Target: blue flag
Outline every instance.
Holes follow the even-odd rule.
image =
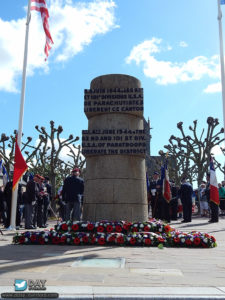
[[[220,0],[220,4],[222,5],[225,4],[225,0]]]
[[[9,181],[9,177],[6,169],[4,165],[3,166],[3,162],[1,158],[0,165],[0,174],[1,172],[3,176],[2,180],[3,178],[3,185],[5,186],[8,181]]]
[[[6,169],[4,165],[2,167],[3,181],[3,185],[5,186],[9,180],[9,177]]]

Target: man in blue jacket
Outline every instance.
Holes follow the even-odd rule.
[[[81,205],[82,197],[84,190],[84,183],[83,179],[78,176],[80,176],[80,172],[79,168],[73,168],[71,176],[67,177],[64,182],[62,192],[62,200],[66,202],[66,221],[71,220],[78,220],[79,222],[81,215]]]

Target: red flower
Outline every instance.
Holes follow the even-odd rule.
[[[164,228],[165,232],[167,232],[171,231],[171,227],[169,225],[165,225]]]
[[[201,239],[197,237],[194,239],[194,243],[196,246],[200,244],[201,243]]]
[[[150,230],[150,228],[147,224],[145,227],[144,225],[144,230],[145,232],[149,232]]]
[[[30,242],[35,242],[36,240],[36,235],[31,235],[30,240],[32,241]]]
[[[60,239],[60,243],[65,243],[66,241],[66,236],[62,236]]]
[[[45,244],[45,241],[43,237],[39,237],[38,241],[40,245],[41,243],[41,245]]]
[[[131,224],[132,223],[125,223],[124,225],[123,223],[123,228],[125,231],[129,231]]]
[[[23,236],[22,235],[19,239],[19,243],[23,244],[25,241],[25,237]]]
[[[107,225],[106,230],[108,232],[112,232],[113,230],[113,226],[111,225]]]
[[[62,226],[61,226],[63,231],[67,231],[68,229],[68,228],[67,224],[63,223]]]
[[[173,239],[175,243],[180,243],[180,238],[178,237],[176,237]]]
[[[84,236],[82,239],[84,243],[88,243],[89,239],[88,240],[88,236]]]
[[[187,245],[191,245],[192,243],[190,239],[186,239],[185,242]]]
[[[105,243],[105,238],[101,237],[98,239],[98,244],[100,245],[104,245]]]
[[[151,245],[151,239],[147,238],[144,240],[145,245]]]
[[[122,228],[121,225],[116,225],[115,227],[115,231],[118,232],[122,232]]]
[[[52,240],[53,245],[54,244],[58,244],[60,242],[60,238],[57,237],[53,237]]]
[[[87,225],[87,230],[92,231],[94,229],[94,225],[90,223]]]
[[[136,243],[136,239],[132,237],[131,239],[130,237],[130,241],[129,241],[131,245],[134,245]]]
[[[104,232],[104,227],[100,225],[100,226],[97,227],[97,232]]]
[[[77,224],[73,224],[71,228],[72,228],[73,231],[78,231],[79,229],[79,225]]]
[[[211,236],[212,241],[215,242],[216,242],[216,240],[214,236]]]
[[[119,244],[123,244],[124,242],[124,238],[121,236],[117,238],[117,243]]]
[[[108,242],[114,242],[115,240],[115,236],[113,235],[108,238]]]
[[[77,236],[76,239],[75,237],[73,241],[75,245],[79,245],[80,244],[80,240]]]
[[[161,237],[158,237],[157,241],[158,239],[158,242],[163,243],[164,241],[165,240]]]
[[[91,243],[94,244],[96,241],[96,237],[94,235],[91,239]]]
[[[138,232],[138,230],[139,232],[138,227],[133,227],[132,230],[134,232]]]

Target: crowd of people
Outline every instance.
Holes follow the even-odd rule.
[[[220,204],[219,205],[210,200],[210,174],[206,174],[206,181],[203,181],[198,189],[193,190],[192,185],[188,182],[186,177],[182,178],[180,186],[176,186],[173,180],[170,181],[171,199],[170,201],[166,201],[163,196],[163,184],[158,172],[154,172],[153,177],[148,186],[149,217],[164,220],[168,223],[175,220],[182,216],[183,218],[182,223],[187,223],[192,221],[192,215],[196,206],[199,210],[201,217],[205,217],[210,218],[208,222],[213,223],[219,221],[219,215],[225,216],[225,181],[218,185],[219,195]]]
[[[16,216],[16,228],[19,229],[22,225],[23,219],[25,224],[25,229],[46,228],[47,226],[47,221],[48,217],[50,200],[52,195],[51,188],[48,177],[44,177],[38,174],[33,175],[35,176],[30,175],[27,184],[23,185],[19,182],[18,189],[17,203]],[[13,181],[8,181],[4,189],[2,187],[0,193],[0,211],[3,224],[6,229],[10,226],[11,211],[12,189]]]
[[[154,172],[152,180],[147,184],[148,194],[148,203],[149,217],[163,220],[169,223],[183,217],[182,223],[187,223],[192,221],[193,207],[197,204],[201,216],[210,218],[208,222],[218,222],[220,214],[225,216],[225,180],[219,186],[219,193],[220,203],[219,205],[210,200],[210,175],[207,173],[206,181],[202,181],[200,187],[194,191],[192,186],[185,177],[182,178],[180,186],[176,186],[174,181],[170,181],[171,200],[167,201],[163,196],[163,185],[158,172]],[[18,184],[18,192],[16,218],[16,227],[20,229],[23,219],[25,229],[46,228],[49,214],[50,216],[50,209],[54,212],[50,205],[52,197],[52,190],[48,177],[44,177],[36,173],[34,176],[30,175],[26,185]],[[80,169],[76,167],[72,170],[71,175],[66,178],[57,193],[56,197],[59,217],[61,221],[76,220],[81,220],[82,216],[83,197],[84,187],[84,181],[80,176]],[[9,181],[4,188],[0,188],[0,219],[6,229],[10,226],[12,191],[12,181]]]
[[[48,226],[47,222],[51,211],[57,216],[50,204],[52,197],[52,188],[49,182],[49,177],[44,177],[36,173],[34,176],[30,175],[26,184],[19,183],[18,187],[18,191],[16,215],[16,228],[18,229],[22,226],[22,222],[24,222],[24,228],[27,229],[46,228]],[[60,216],[62,221],[75,220],[80,220],[82,212],[82,205],[84,186],[84,182],[82,178],[80,178],[80,170],[77,168],[73,168],[71,175],[66,178],[59,192],[58,203]],[[9,181],[4,188],[0,187],[0,222],[2,222],[5,228],[9,228],[10,224],[11,214],[12,188],[14,182]]]

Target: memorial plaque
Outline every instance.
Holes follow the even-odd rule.
[[[113,89],[93,89],[85,90],[84,101],[84,112],[89,119],[92,115],[110,113],[127,113],[139,116],[143,115],[143,88],[115,88]]]
[[[136,130],[112,129],[108,130],[106,129],[101,130],[82,130],[82,151],[83,155],[87,156],[96,155],[140,155],[145,157],[146,149],[146,141],[145,143],[146,138],[144,130]]]

